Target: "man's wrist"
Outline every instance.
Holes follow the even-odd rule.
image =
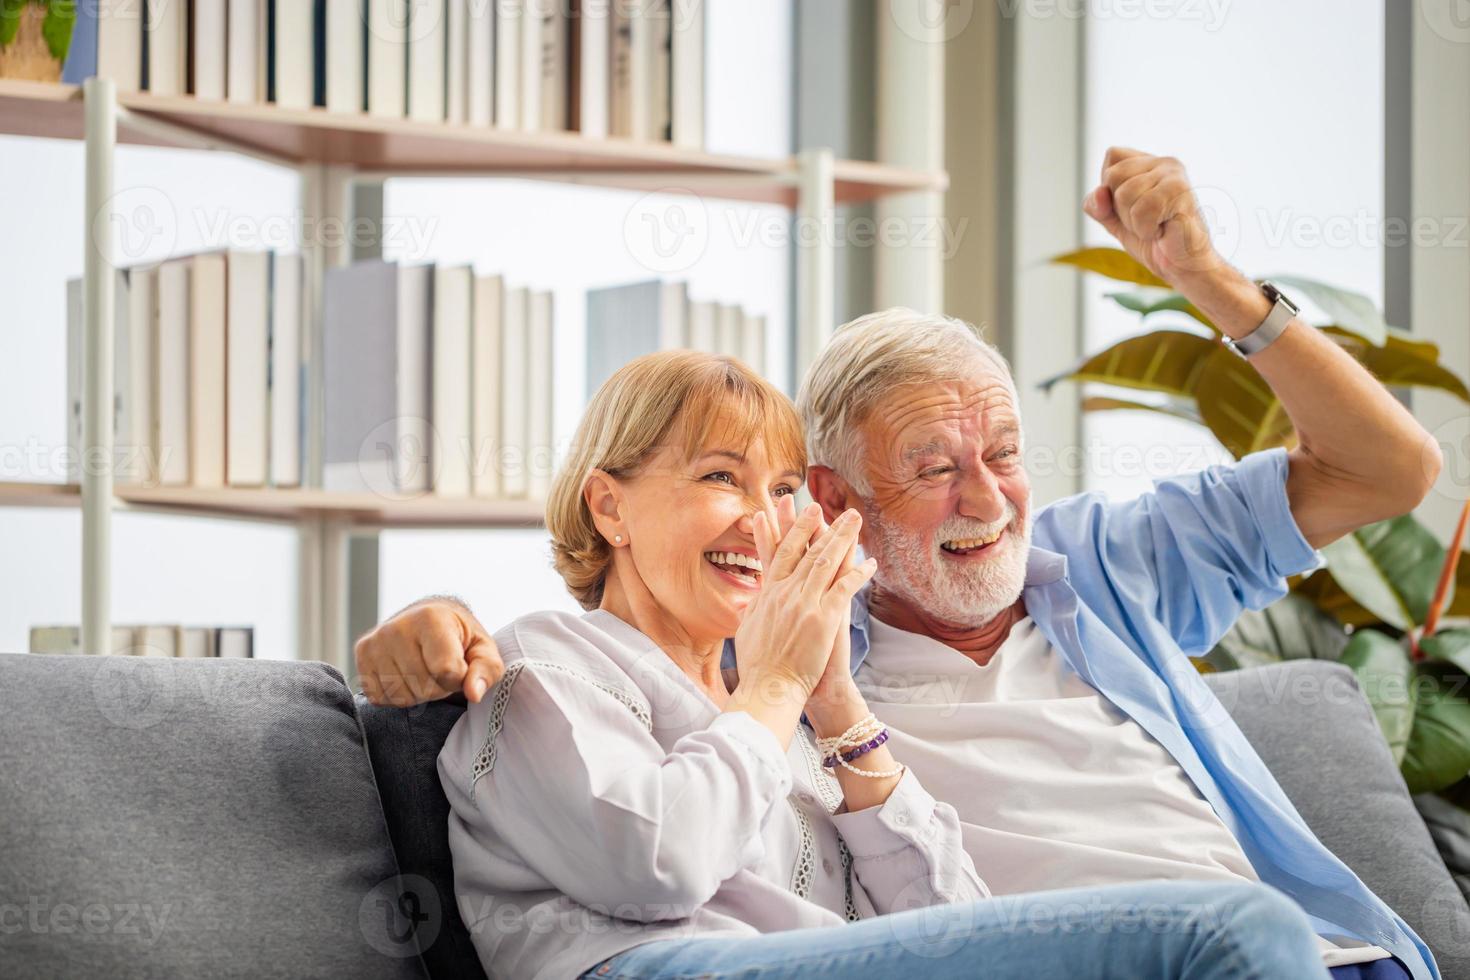
[[[1269,314],[1273,306],[1258,284],[1233,267],[1222,261],[1219,268],[1201,275],[1181,277],[1175,287],[1229,338],[1238,339],[1255,331]]]

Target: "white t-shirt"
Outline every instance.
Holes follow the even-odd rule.
[[[889,728],[892,750],[934,796],[951,804],[960,815],[965,847],[993,895],[1148,880],[1259,880],[1239,844],[1183,769],[1156,739],[1072,671],[1029,616],[1013,626],[1007,639],[984,667],[936,640],[871,619],[871,648],[855,679],[876,717]],[[1328,966],[1384,958],[1388,952],[1345,937],[1337,942],[1321,940]]]

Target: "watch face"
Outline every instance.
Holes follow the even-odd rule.
[[[1299,307],[1274,284],[1268,281],[1262,281],[1261,287],[1266,296],[1274,303],[1279,302],[1286,306],[1294,316],[1299,312]]]

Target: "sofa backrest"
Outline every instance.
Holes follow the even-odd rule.
[[[0,654],[0,925],[0,973],[14,977],[333,976],[403,980],[425,976],[410,927],[438,912],[405,901],[352,699],[339,673],[321,663]]]

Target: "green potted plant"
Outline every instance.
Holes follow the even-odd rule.
[[[76,0],[0,0],[0,77],[41,81],[60,81],[76,18]]]
[[[1337,660],[1353,668],[1413,794],[1438,793],[1456,802],[1470,799],[1470,625],[1445,628],[1446,620],[1470,619],[1470,562],[1460,562],[1470,507],[1468,500],[1448,549],[1410,514],[1369,525],[1324,548],[1326,568],[1292,580],[1290,594],[1264,611],[1247,613],[1207,656],[1195,659],[1201,671],[1226,670],[1293,658],[1312,657]],[[1291,423],[1278,399],[1251,366],[1218,343],[1219,330],[1198,310],[1121,249],[1090,247],[1052,260],[1127,284],[1128,288],[1107,294],[1110,300],[1138,314],[1145,324],[1169,324],[1118,342],[1043,383],[1045,389],[1063,381],[1091,382],[1103,389],[1084,398],[1084,411],[1156,411],[1204,426],[1236,458],[1261,449],[1296,445]],[[1269,277],[1312,301],[1331,321],[1316,325],[1388,386],[1438,388],[1470,404],[1466,383],[1440,363],[1437,346],[1389,326],[1368,297],[1310,279],[1274,275]]]

